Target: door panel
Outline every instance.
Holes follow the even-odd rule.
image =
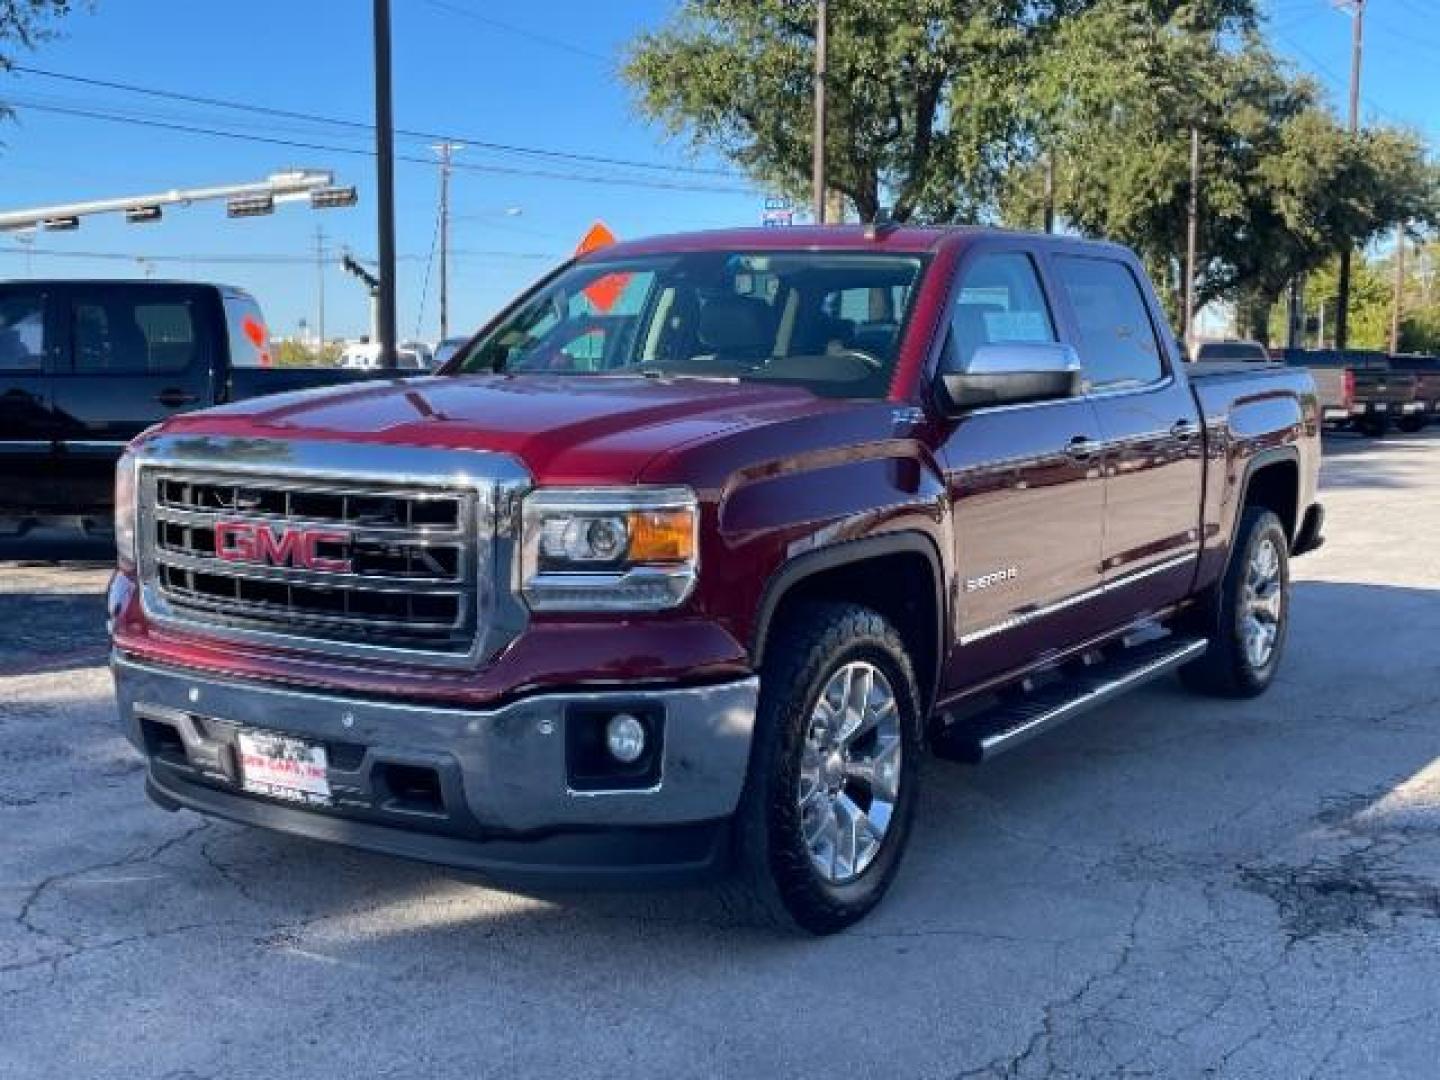
[[[1082,397],[1059,401],[978,409],[950,426],[941,449],[953,513],[956,574],[953,633],[959,645],[947,664],[947,686],[971,685],[1025,664],[1084,635],[1070,622],[1088,617],[1099,596],[1104,483],[1099,458],[1101,431],[1093,405]],[[943,362],[961,371],[979,346],[1058,340],[1056,321],[1033,260],[1027,252],[996,247],[981,250],[961,268],[951,307],[950,334]]]
[[[63,311],[68,339],[69,364],[56,374],[54,397],[63,477],[74,501],[101,508],[109,504],[114,465],[127,442],[146,428],[177,413],[203,407],[211,401],[212,315],[203,290],[184,286],[102,284],[74,286],[66,291]]]
[[[0,286],[0,516],[13,516],[23,511],[39,511],[46,500],[56,423],[53,407],[53,374],[55,343],[47,291],[24,285]]]
[[[981,411],[961,421],[943,447],[949,493],[954,510],[957,580],[954,602],[958,648],[950,663],[950,684],[972,683],[1024,664],[1072,639],[1053,620],[1062,612],[1080,616],[1099,597],[1104,484],[1098,460],[1075,456],[1072,444],[1084,440],[1098,447],[1101,433],[1090,401],[1080,399],[1043,405]]]
[[[1135,268],[1120,259],[1064,254],[1055,257],[1051,264],[1072,325],[1072,332],[1105,444],[1106,499],[1103,536],[1103,566],[1106,585],[1115,585],[1107,597],[1105,617],[1121,622],[1183,597],[1188,589],[1200,543],[1199,524],[1203,484],[1203,440],[1199,410],[1189,386],[1170,372],[1173,362],[1156,311]]]
[[[1202,439],[1197,408],[1187,385],[1170,380],[1155,390],[1097,398],[1095,403],[1106,446],[1107,489],[1103,554],[1107,581],[1121,579],[1198,553],[1203,474]]]

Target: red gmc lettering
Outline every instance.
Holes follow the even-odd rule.
[[[248,562],[333,573],[351,573],[354,565],[350,559],[319,555],[320,544],[346,545],[350,539],[349,533],[336,530],[288,527],[277,530],[265,524],[248,522],[220,521],[215,528],[215,553],[218,558],[232,562]]]

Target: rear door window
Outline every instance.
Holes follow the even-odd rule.
[[[1063,255],[1053,259],[1060,285],[1075,317],[1080,337],[1076,343],[1087,385],[1092,390],[1110,390],[1144,386],[1160,380],[1164,372],[1160,342],[1139,284],[1129,266],[1113,259]]]
[[[231,367],[271,367],[272,363],[269,341],[269,332],[258,303],[247,293],[230,291],[223,294],[223,304],[226,317]]]
[[[0,371],[39,372],[43,370],[47,343],[45,321],[45,298],[41,293],[28,289],[0,290]]]
[[[192,367],[199,352],[199,337],[192,303],[189,299],[128,295],[121,291],[109,294],[97,292],[93,295],[78,297],[72,309],[74,372],[83,374],[143,375],[182,372]]]

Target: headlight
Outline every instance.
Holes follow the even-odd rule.
[[[662,610],[683,603],[694,586],[697,568],[698,510],[695,494],[687,488],[549,489],[533,491],[524,502],[520,590],[531,608],[538,611]]]
[[[134,456],[127,451],[120,458],[116,467],[114,491],[114,533],[118,565],[125,570],[134,570],[136,563],[136,465]]]

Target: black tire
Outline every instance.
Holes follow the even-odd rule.
[[[1397,422],[1397,426],[1401,432],[1412,434],[1420,432],[1427,426],[1428,418],[1422,415],[1417,416],[1413,415],[1404,417]]]
[[[1263,507],[1253,506],[1244,509],[1225,574],[1190,621],[1190,628],[1204,633],[1210,643],[1204,656],[1180,669],[1181,681],[1192,691],[1223,697],[1244,698],[1259,696],[1269,687],[1280,664],[1287,636],[1290,608],[1289,545],[1283,525],[1277,515]],[[1268,540],[1278,557],[1279,612],[1272,646],[1264,663],[1256,664],[1246,650],[1245,635],[1247,584],[1253,558]]]
[[[750,917],[770,925],[802,929],[818,935],[838,932],[860,920],[882,899],[897,871],[911,831],[923,745],[916,679],[901,636],[885,618],[871,609],[852,604],[818,603],[797,608],[775,629],[761,673],[761,688],[749,772],[736,820],[736,873],[726,892]],[[852,880],[835,883],[823,877],[813,864],[804,839],[798,798],[802,748],[818,698],[833,674],[856,660],[871,664],[885,676],[896,702],[901,743],[898,787],[892,815],[870,863]]]

